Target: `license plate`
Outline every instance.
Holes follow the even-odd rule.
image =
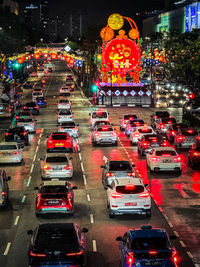
[[[173,161],[169,160],[165,159],[167,160],[163,160],[163,163],[171,163]]]
[[[56,143],[56,146],[65,146],[61,143]]]
[[[131,202],[129,203],[125,203],[125,206],[137,206],[137,203],[135,202]]]
[[[162,263],[159,261],[147,261],[149,262],[145,261],[144,264],[144,266],[162,266]]]
[[[53,201],[48,201],[48,204],[59,204],[59,201],[55,201],[51,200]]]
[[[62,168],[51,168],[54,170],[62,170]]]
[[[3,156],[10,156],[11,154],[12,153],[5,152],[4,151]]]

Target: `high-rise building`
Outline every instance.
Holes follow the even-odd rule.
[[[10,13],[12,13],[16,15],[18,15],[18,4],[16,0],[1,0],[0,3],[0,7],[1,5],[3,9],[8,9]]]

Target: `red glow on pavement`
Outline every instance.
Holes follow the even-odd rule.
[[[163,197],[161,191],[163,186],[160,181],[161,180],[156,179],[152,179],[151,183],[150,187],[151,185],[151,193],[155,202],[158,206],[162,205],[163,201]]]
[[[192,189],[195,193],[200,194],[200,173],[196,171],[195,171],[192,176],[192,182],[193,180]]]

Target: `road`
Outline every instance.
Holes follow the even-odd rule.
[[[139,227],[144,224],[150,224],[154,227],[165,228],[169,234],[175,234],[178,238],[173,243],[181,258],[180,267],[197,267],[200,262],[200,219],[199,215],[200,171],[194,171],[187,166],[187,157],[185,152],[180,154],[183,160],[183,175],[177,178],[171,174],[151,174],[147,172],[145,158],[138,156],[136,147],[131,147],[129,139],[119,129],[119,119],[122,114],[130,111],[135,113],[148,123],[153,110],[149,108],[109,108],[111,120],[117,130],[119,137],[119,143],[118,147],[106,146],[94,148],[91,144],[89,118],[89,113],[92,108],[89,104],[87,99],[83,98],[77,89],[70,97],[75,120],[79,125],[79,137],[80,153],[72,153],[73,161],[74,175],[71,182],[79,188],[75,192],[75,209],[73,217],[53,216],[36,218],[35,213],[35,194],[34,187],[41,183],[40,164],[38,159],[44,156],[46,152],[46,145],[47,135],[56,129],[57,119],[57,102],[59,98],[59,88],[65,81],[64,65],[57,64],[56,69],[46,80],[45,94],[47,98],[47,107],[40,110],[40,115],[36,116],[37,122],[37,131],[35,135],[30,135],[31,146],[25,147],[23,153],[25,162],[24,166],[15,165],[1,166],[12,178],[9,183],[10,189],[10,202],[7,208],[0,211],[0,266],[7,267],[21,267],[28,266],[27,253],[30,238],[27,234],[27,230],[34,229],[38,223],[55,222],[77,222],[80,226],[89,228],[89,232],[85,234],[88,253],[88,266],[101,267],[114,267],[119,266],[118,242],[115,241],[116,237],[124,234],[127,229]],[[150,184],[152,199],[152,218],[145,218],[138,216],[123,216],[113,219],[109,219],[106,202],[106,193],[102,186],[100,165],[104,164],[103,155],[112,160],[130,159],[136,165],[137,169],[143,180]],[[23,103],[31,101],[31,90],[25,90],[23,97]],[[181,120],[180,110],[170,109],[171,113]],[[2,129],[7,122],[1,125]]]

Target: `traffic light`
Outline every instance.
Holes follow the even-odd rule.
[[[97,92],[98,88],[99,87],[95,84],[92,84],[91,88],[92,92]]]
[[[18,69],[20,66],[20,64],[16,62],[13,64],[13,67],[14,69]]]

